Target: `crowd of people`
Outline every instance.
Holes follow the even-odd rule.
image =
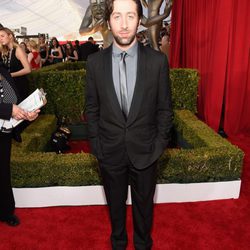
[[[53,37],[50,41],[46,41],[44,35],[40,35],[36,48],[39,53],[40,59],[40,67],[41,67],[61,62],[71,61],[70,62],[82,61],[86,61],[89,54],[99,51],[99,45],[94,41],[93,37],[89,37],[87,42],[80,44],[79,40],[72,41],[68,41],[64,44],[60,44],[60,43],[56,37]],[[27,47],[30,42],[34,43],[36,41],[32,40],[27,42]],[[28,53],[33,52],[28,49]]]
[[[8,69],[11,73],[12,77],[23,76],[31,72],[31,70],[35,70],[45,66],[61,62],[71,61],[69,62],[82,61],[86,61],[88,56],[89,55],[102,49],[94,40],[93,37],[89,37],[87,42],[79,44],[81,43],[77,40],[73,41],[68,41],[64,44],[60,44],[57,38],[53,37],[50,41],[46,41],[45,34],[39,35],[39,39],[25,39],[19,43],[15,38],[14,33],[9,29],[3,26],[0,30],[1,37],[5,38],[4,44],[0,48],[0,59]],[[23,70],[17,74],[12,72],[19,71],[19,68]],[[8,39],[13,36],[13,39]]]
[[[8,40],[9,35],[13,37],[13,41],[7,41],[5,46],[1,46],[0,51],[0,59],[8,68],[11,73],[12,77],[18,77],[17,81],[27,82],[24,76],[34,70],[40,69],[42,67],[60,62],[64,62],[68,61],[72,62],[81,61],[86,61],[89,55],[103,49],[102,45],[98,45],[94,40],[93,37],[89,37],[87,42],[79,42],[79,40],[71,41],[61,44],[56,37],[52,37],[50,40],[46,40],[45,34],[40,34],[38,39],[25,39],[19,43],[15,38],[14,33],[9,29],[5,27],[1,27],[0,32]],[[163,25],[159,35],[159,47],[162,52],[169,57],[170,41],[170,26],[167,22],[163,22]],[[137,40],[145,46],[151,46],[146,29],[137,33]],[[15,72],[19,71],[22,67],[22,71],[16,74]],[[27,88],[21,88],[24,90],[20,90],[26,92]]]

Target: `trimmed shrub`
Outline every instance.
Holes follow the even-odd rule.
[[[225,181],[236,180],[240,179],[244,154],[239,148],[233,145],[225,139],[221,137],[204,123],[197,119],[197,117],[189,111],[185,110],[175,110],[175,120],[174,122],[177,133],[181,139],[190,147],[186,148],[166,150],[159,163],[159,170],[158,183],[187,183],[204,182]]]
[[[67,70],[61,71],[33,71],[30,77],[30,80],[33,84],[31,88],[34,89],[39,88],[43,88],[46,93],[47,103],[45,107],[42,110],[44,114],[54,114],[58,117],[67,116],[70,120],[71,124],[79,121],[85,105],[85,97],[84,99],[85,91],[85,69],[71,71]]]
[[[174,124],[178,145],[183,147],[167,149],[159,160],[158,183],[190,183],[203,182],[226,181],[236,180],[240,179],[242,168],[243,152],[238,148],[219,136],[211,129],[194,115],[196,108],[197,89],[199,78],[197,70],[189,69],[171,69],[170,74],[172,85],[173,106],[175,110],[175,117]],[[45,152],[48,147],[50,137],[56,126],[56,117],[53,115],[42,115],[26,129],[23,134],[23,144],[14,143],[12,153],[12,179],[14,187],[70,186],[99,185],[101,181],[98,170],[98,166],[96,158],[90,154],[84,153],[59,155],[51,152]],[[32,89],[43,87],[47,94],[48,103],[42,111],[47,114],[54,114],[59,117],[65,115],[69,117],[72,123],[78,123],[85,104],[85,63],[81,62],[75,63],[68,62],[49,66],[37,71],[32,72],[30,78]]]
[[[172,84],[172,95],[173,107],[178,110],[181,109],[186,109],[191,111],[194,113],[198,112],[197,111],[196,105],[197,99],[197,95],[198,91],[197,89],[199,78],[198,71],[193,69],[171,69],[170,72],[170,77]]]
[[[175,111],[175,126],[178,134],[191,145],[192,149],[167,149],[159,161],[158,183],[188,183],[222,181],[238,180],[241,176],[243,153],[240,149],[232,145],[227,141],[214,133],[210,128],[196,118],[189,110]],[[45,153],[49,138],[55,127],[55,117],[50,115],[41,116],[23,132],[23,143],[13,145],[12,156],[12,182],[14,187],[34,187],[57,186],[74,186],[97,185],[101,184],[101,181],[98,170],[98,164],[96,158],[90,154],[86,153],[70,154],[59,155],[55,153]]]
[[[79,70],[86,69],[86,62],[84,61],[80,61],[76,62],[63,62],[43,67],[40,70],[39,68],[39,72],[56,71],[66,71]],[[32,73],[31,76],[33,73],[32,71]],[[36,70],[35,72],[37,72]]]
[[[31,90],[42,87],[47,94],[48,104],[41,110],[46,114],[54,114],[59,117],[66,116],[68,117],[71,123],[76,123],[80,121],[80,118],[85,109],[85,86],[86,82],[85,73],[86,75],[85,66],[85,62],[68,62],[66,63],[60,63],[45,67],[37,71],[33,71],[29,76]],[[188,69],[172,69],[170,72],[170,76],[172,85],[173,109],[187,109],[195,113],[196,111],[197,88],[199,79],[198,73],[196,70]]]

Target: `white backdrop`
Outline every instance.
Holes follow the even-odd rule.
[[[0,22],[2,25],[12,29],[19,29],[22,27],[27,27],[27,35],[36,35],[39,33],[47,33],[51,36],[57,36],[60,40],[75,39],[80,38],[78,32],[81,22],[87,7],[89,3],[89,0],[28,0],[0,0]]]
[[[2,25],[12,29],[19,29],[22,27],[27,27],[27,35],[36,35],[39,33],[48,33],[50,37],[54,36],[61,40],[86,40],[88,36],[84,37],[80,36],[78,32],[85,12],[89,4],[89,0],[0,0],[0,22]],[[95,40],[101,39],[100,33],[94,35]],[[144,13],[147,17],[147,12],[144,8]],[[162,4],[161,13],[164,6]]]

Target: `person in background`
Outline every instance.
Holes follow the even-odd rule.
[[[63,61],[66,61],[66,44],[62,44],[61,47],[62,52],[63,56]]]
[[[20,96],[21,100],[25,99],[29,94],[29,87],[28,80],[26,76],[31,72],[31,68],[27,58],[27,56],[23,50],[17,42],[13,33],[9,28],[3,27],[4,28],[0,28],[0,53],[1,51],[2,60],[5,65],[13,78],[15,82],[16,87]]]
[[[67,61],[71,61],[72,62],[78,61],[78,55],[76,50],[73,46],[71,42],[68,41],[66,44],[66,48],[65,52],[66,56],[65,60]]]
[[[41,56],[40,56],[38,44],[34,40],[30,40],[27,44],[27,46],[30,52],[29,52],[28,56],[28,60],[31,66],[32,70],[35,70],[40,69],[42,65]]]
[[[78,56],[78,60],[81,61],[82,59],[80,51],[80,44],[79,40],[75,40],[75,46],[74,47],[77,52]]]
[[[10,226],[16,226],[20,224],[18,217],[14,214],[15,206],[15,202],[11,185],[11,178],[10,163],[11,149],[12,133],[11,129],[4,129],[1,124],[0,129],[0,187],[0,222],[3,222]],[[4,87],[7,80],[10,87],[15,91],[15,84],[12,78],[9,73],[4,66],[0,63],[0,86],[1,90],[0,105],[0,119],[8,120],[12,117],[17,120],[27,120],[32,121],[38,116],[39,110],[32,112],[28,112],[22,109],[15,104],[11,104],[14,102],[18,103],[17,93],[12,93],[8,91],[6,95]]]
[[[136,33],[142,17],[142,8],[140,0],[105,0],[106,12],[105,19],[108,23],[114,38],[113,44],[108,48],[89,56],[87,62],[86,89],[86,112],[88,124],[88,133],[92,152],[98,160],[107,202],[109,207],[112,231],[111,236],[112,249],[119,250],[125,250],[128,242],[126,227],[126,204],[129,182],[131,187],[132,208],[134,233],[134,246],[136,250],[148,250],[152,248],[151,230],[153,221],[153,199],[156,185],[157,171],[157,161],[170,142],[173,119],[168,61],[164,54],[137,42]]]
[[[27,76],[31,71],[31,67],[27,59],[27,55],[20,46],[17,42],[13,33],[10,29],[4,27],[0,29],[0,49],[2,60],[5,66],[8,70],[14,81],[18,92],[20,97],[20,101],[24,100],[29,94],[29,84]],[[22,140],[21,136],[21,132],[28,126],[29,122],[23,122],[15,128],[12,133],[13,137],[17,142],[21,142]]]
[[[88,56],[91,54],[96,52],[99,51],[99,46],[95,44],[93,37],[89,37],[87,42],[83,44],[80,45],[80,50],[81,56],[83,61],[87,61]]]
[[[20,46],[28,56],[29,51],[25,42],[22,42],[19,44]]]
[[[169,59],[170,45],[170,38],[165,27],[163,28],[162,29],[160,33],[160,51],[163,52]]]
[[[148,17],[143,17],[141,21],[141,24],[146,27],[148,27],[148,32],[147,30],[149,40],[152,47],[156,50],[160,51],[159,44],[159,34],[162,27],[162,21],[169,16],[172,8],[173,2],[173,0],[165,0],[165,6],[164,10],[162,14],[160,14],[160,9],[164,0],[143,0],[144,4],[147,5],[148,9]]]
[[[149,42],[147,38],[146,32],[144,31],[140,31],[142,32],[137,33],[137,36],[136,34],[138,42],[142,43],[144,47],[145,46],[150,46]]]
[[[39,50],[41,58],[42,66],[46,66],[49,65],[48,59],[49,53],[49,49],[45,39],[45,35],[43,34],[39,36]]]
[[[60,46],[58,41],[54,36],[51,41],[51,45],[49,51],[49,61],[53,64],[58,63],[63,61],[63,55],[61,46]]]

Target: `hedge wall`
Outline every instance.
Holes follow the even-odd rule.
[[[175,128],[180,137],[188,142],[193,147],[190,149],[167,149],[159,161],[158,183],[189,183],[236,180],[240,179],[242,167],[243,152],[216,134],[207,126],[196,118],[190,111],[183,110],[181,111],[175,111]],[[50,115],[41,115],[38,119],[25,130],[23,134],[23,143],[13,145],[12,156],[12,182],[14,187],[32,187],[57,186],[74,186],[95,185],[102,184],[99,176],[97,160],[90,154],[84,153],[59,155],[55,153],[45,152],[50,135],[54,131],[56,120],[54,116]]]
[[[34,90],[37,88],[43,88],[46,93],[47,102],[46,106],[42,110],[43,114],[54,114],[58,117],[67,116],[71,123],[75,123],[79,121],[85,104],[85,70],[78,68],[83,67],[84,63],[59,63],[57,66],[57,64],[45,67],[38,71],[34,71],[29,75],[30,89]]]
[[[44,67],[42,67],[39,71],[39,72],[56,71],[68,71],[77,70],[86,69],[86,62],[84,61],[79,61],[77,62],[65,62],[54,64]],[[36,70],[35,72],[37,72]],[[34,73],[33,71],[32,73]]]
[[[239,180],[241,175],[242,167],[243,152],[235,146],[231,145],[228,141],[222,138],[195,116],[196,108],[197,89],[199,78],[197,71],[189,69],[171,69],[170,74],[172,85],[173,104],[175,111],[175,139],[180,147],[167,149],[162,156],[159,161],[158,183],[188,183],[222,181]],[[56,119],[54,115],[40,115],[40,117],[27,128],[23,134],[23,143],[19,144],[13,144],[12,157],[12,175],[14,187],[74,186],[101,184],[98,171],[97,159],[90,154],[84,153],[59,155],[51,152],[44,152],[48,147],[50,136],[54,130],[56,125]],[[55,114],[59,116],[67,115],[72,123],[78,122],[84,108],[85,66],[85,62],[72,63],[68,62],[45,67],[38,71],[34,71],[30,76],[31,89],[43,87],[47,93],[48,104],[42,109],[43,113],[50,114]]]
[[[86,72],[85,70],[85,62],[69,62],[65,63],[60,63],[42,68],[41,70],[33,71],[29,76],[31,90],[36,90],[34,89],[43,87],[47,95],[48,103],[44,109],[43,107],[43,113],[48,114],[55,114],[60,117],[67,115],[71,123],[76,123],[79,121],[85,105],[85,94],[84,90],[86,81],[85,76]],[[198,72],[192,69],[170,69],[170,76],[172,85],[173,109],[187,109],[195,113],[196,111],[197,88],[199,79]]]
[[[11,164],[12,172],[12,183],[13,187],[32,187],[63,186],[95,185],[100,184],[100,179],[98,174],[97,161],[93,155],[84,153],[74,154],[58,154],[51,152],[46,152],[47,150],[51,135],[55,129],[57,118],[53,115],[40,115],[37,120],[32,123],[22,134],[23,143],[13,143],[12,150]]]
[[[179,138],[191,147],[186,148],[166,150],[160,161],[160,170],[158,179],[158,183],[164,183],[168,182],[171,183],[178,182],[183,183],[223,181],[227,181],[240,179],[242,168],[242,164],[244,153],[238,148],[217,134],[204,123],[199,120],[196,116],[189,111],[185,110],[175,110],[175,118],[174,125]]]
[[[199,78],[198,71],[193,69],[171,69],[170,72],[171,85],[172,95],[173,107],[178,110],[182,109],[186,109],[191,111],[194,113],[198,112],[197,111],[196,106],[197,100],[197,95],[198,91],[197,89]]]

